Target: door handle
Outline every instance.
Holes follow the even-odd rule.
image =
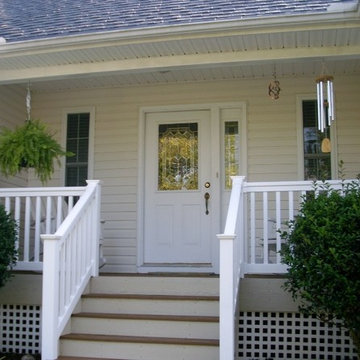
[[[208,202],[210,198],[210,195],[207,191],[204,195],[205,201],[205,207],[206,209],[205,214],[208,215],[209,213],[208,206]]]

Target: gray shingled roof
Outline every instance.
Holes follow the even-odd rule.
[[[149,28],[153,27],[202,23],[275,16],[320,13],[326,12],[330,5],[352,2],[352,0],[200,0],[0,0],[0,37],[5,38],[7,42],[24,41],[30,40],[119,30]]]

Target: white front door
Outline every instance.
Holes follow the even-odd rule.
[[[145,196],[144,219],[144,264],[150,266],[211,266],[212,260],[212,239],[211,228],[213,211],[211,206],[213,193],[216,189],[212,186],[211,171],[211,140],[210,111],[204,110],[193,110],[191,111],[179,111],[147,113],[145,119],[145,177],[144,182]]]

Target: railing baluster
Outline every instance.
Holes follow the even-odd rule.
[[[49,195],[46,199],[46,231],[45,229],[46,234],[48,234],[52,233],[51,228],[52,214],[52,208],[51,210],[52,204],[52,199]]]
[[[27,196],[25,202],[25,214],[24,235],[24,248],[23,253],[24,251],[23,259],[25,262],[29,262],[30,258],[29,259],[30,239],[30,228],[31,222],[30,224],[31,208],[31,204],[30,202],[31,200],[29,196]]]
[[[34,259],[37,263],[39,261],[40,253],[40,237],[41,217],[41,197],[37,195],[35,205],[35,235],[34,240],[35,244],[34,253]]]
[[[294,191],[289,191],[288,196],[289,194],[289,219],[291,222],[294,218]]]
[[[10,199],[11,201],[10,197],[6,197],[5,200],[5,211],[8,213],[12,212],[11,211],[11,204]]]
[[[251,256],[251,263],[255,265],[255,258],[256,238],[256,222],[255,193],[251,191],[250,198],[250,232],[251,240],[250,238]]]
[[[282,192],[278,191],[276,193],[276,230],[275,228],[276,234],[276,262],[278,265],[281,261],[281,257],[279,252],[281,249],[281,240],[279,232],[278,234],[278,229],[281,229],[281,193]]]
[[[17,223],[19,227],[20,224],[20,218],[21,204],[20,197],[16,196],[18,197],[15,197],[15,206],[14,219]],[[20,234],[19,233],[19,228],[18,230],[18,234],[17,239],[15,243],[15,246],[18,251],[19,248],[19,238]]]
[[[268,192],[264,191],[266,192],[263,192],[263,262],[264,264],[268,264]]]
[[[72,210],[74,203],[74,198],[73,196],[69,196],[68,199],[68,213]]]
[[[62,216],[63,210],[63,198],[62,196],[58,196],[57,199],[57,205],[56,228],[57,229],[60,225],[63,220]]]

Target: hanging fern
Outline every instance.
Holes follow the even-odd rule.
[[[6,176],[12,176],[17,174],[23,168],[34,168],[36,176],[44,183],[50,179],[54,171],[54,160],[60,165],[60,157],[65,156],[71,156],[74,154],[64,151],[61,147],[47,130],[46,125],[37,120],[28,120],[23,126],[19,127],[14,130],[4,129],[0,135],[0,171]]]

